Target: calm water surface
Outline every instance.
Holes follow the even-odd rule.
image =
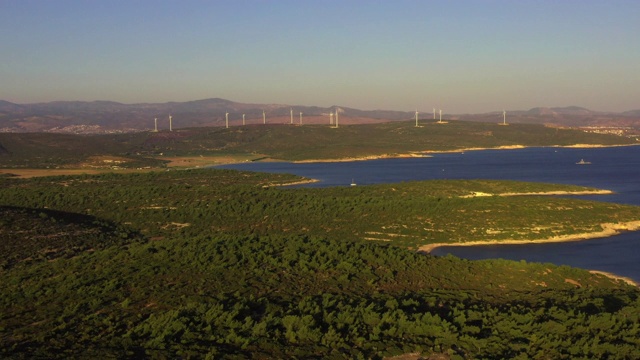
[[[360,185],[434,179],[502,179],[578,185],[614,190],[615,195],[583,196],[579,198],[636,205],[640,205],[640,146],[626,147],[579,149],[559,148],[533,148],[510,150],[469,151],[461,153],[434,154],[433,157],[326,163],[312,163],[298,164],[282,162],[268,163],[249,163],[221,166],[227,168],[256,171],[290,173],[321,180],[306,187],[349,186],[352,181]],[[610,272],[640,281],[640,233],[634,232],[607,238],[565,243],[514,245],[494,245],[467,247],[443,247],[433,250],[435,255],[451,254],[468,259],[499,258],[554,263]],[[592,163],[589,165],[576,165],[582,159]]]

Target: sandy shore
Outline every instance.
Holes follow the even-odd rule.
[[[549,238],[522,240],[509,239],[501,240],[491,240],[473,241],[457,243],[437,243],[424,245],[417,249],[418,251],[430,253],[433,249],[442,246],[471,246],[505,244],[528,244],[541,243],[564,242],[585,240],[589,239],[609,237],[628,231],[635,231],[640,230],[640,220],[620,223],[607,223],[601,224],[602,231],[564,235],[556,236]]]
[[[515,193],[502,193],[496,195],[498,196],[536,196],[541,195],[545,196],[566,195],[608,195],[614,193],[610,190],[606,190],[596,190],[574,191],[557,191],[537,192]]]
[[[297,181],[286,183],[272,183],[263,185],[264,188],[273,186],[278,187],[290,186],[306,184],[318,182],[320,180],[314,179],[306,179],[304,180]]]
[[[588,144],[573,144],[575,145],[555,146],[549,146],[552,147],[575,148],[597,148],[614,147],[635,146],[636,146],[640,145],[640,144],[629,144],[609,145]]]
[[[492,148],[467,148],[447,150],[428,150],[397,154],[388,154],[354,157],[331,159],[314,159],[294,161],[292,163],[318,163],[341,162],[364,161],[371,160],[405,158],[423,158],[434,157],[428,154],[444,153],[458,153],[468,151],[493,150],[500,149],[508,150],[509,149],[518,149],[525,148],[525,146],[519,145],[511,145],[507,146],[503,146]]]
[[[292,163],[324,163],[343,162],[366,161],[371,160],[386,159],[409,158],[427,158],[432,156],[425,153],[417,152],[411,152],[413,153],[399,154],[391,154],[375,155],[359,157],[340,158],[334,159],[316,159],[304,160],[292,161]]]
[[[628,284],[633,286],[640,287],[640,284],[639,284],[633,280],[627,277],[619,276],[615,274],[607,272],[595,270],[589,270],[590,273],[595,274],[599,274],[605,276],[618,280],[623,281]]]
[[[596,190],[572,191],[557,191],[535,192],[516,192],[496,193],[474,192],[470,194],[460,196],[460,198],[488,197],[489,196],[501,196],[505,197],[510,196],[552,196],[583,195],[609,195],[614,193],[610,190],[601,189]]]
[[[424,245],[418,248],[419,252],[429,253],[438,247],[445,246],[470,246],[493,245],[524,244],[549,243],[560,242],[580,241],[584,240],[608,237],[616,235],[622,232],[640,230],[640,220],[620,223],[607,223],[601,224],[603,231],[556,236],[549,238],[525,240],[517,240],[513,239],[499,240],[474,241],[459,243],[437,243]],[[639,286],[633,280],[613,274],[600,271],[590,271],[624,281],[635,286]]]

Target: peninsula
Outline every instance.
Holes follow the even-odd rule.
[[[408,157],[425,156],[437,152],[467,151],[479,149],[509,149],[534,146],[613,146],[638,144],[635,139],[611,134],[600,134],[574,129],[551,128],[542,125],[518,124],[503,126],[489,123],[453,121],[445,125],[429,123],[417,128],[411,122],[397,121],[385,123],[343,126],[339,128],[316,125],[295,126],[287,125],[251,125],[228,128],[186,128],[169,131],[98,135],[78,135],[43,133],[0,133],[0,169],[8,173],[11,168],[17,173],[22,169],[51,169],[59,172],[68,169],[81,169],[88,172],[104,170],[143,170],[170,166],[193,167],[218,164],[226,162],[282,160],[287,161],[347,161],[394,157]]]

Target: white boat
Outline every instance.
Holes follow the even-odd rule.
[[[356,186],[357,185],[352,178],[352,181],[350,185],[351,186]]]
[[[580,161],[575,164],[582,165],[592,164],[591,163],[591,162],[586,161],[583,159],[580,160]]]

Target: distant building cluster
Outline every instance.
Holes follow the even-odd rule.
[[[592,133],[603,134],[608,134],[622,136],[628,136],[630,132],[631,128],[627,127],[583,127],[582,130],[586,132]]]
[[[56,127],[43,131],[50,133],[79,134],[116,134],[125,133],[140,132],[144,130],[130,128],[118,129],[105,129],[98,125],[70,125],[63,127]]]

